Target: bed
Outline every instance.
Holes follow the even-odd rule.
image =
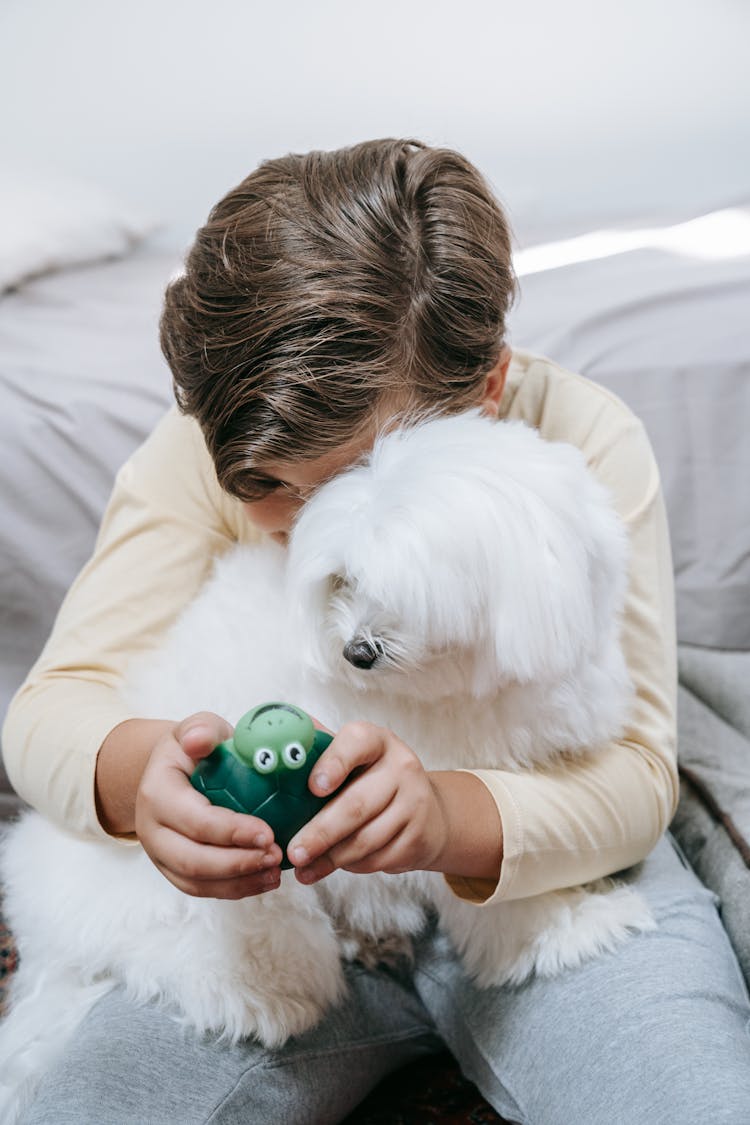
[[[511,318],[511,342],[545,354],[610,388],[630,405],[646,424],[660,466],[670,520],[676,581],[680,664],[679,745],[682,791],[672,831],[695,870],[720,899],[723,919],[746,977],[750,981],[750,599],[750,451],[745,434],[750,416],[750,206],[740,206],[690,222],[623,228],[526,248],[516,255],[521,294]],[[75,192],[71,215],[58,215],[42,239],[4,256],[0,277],[0,485],[4,507],[0,524],[0,716],[42,647],[64,593],[92,549],[97,527],[117,469],[171,402],[170,376],[158,347],[157,324],[162,289],[180,263],[180,251],[162,246],[152,227],[102,203],[97,221]],[[1,775],[0,815],[8,819],[21,804]],[[83,214],[86,239],[68,230]]]
[[[750,444],[746,441],[750,404],[750,205],[743,205],[661,226],[600,232],[521,252],[517,258],[522,294],[512,321],[513,339],[608,387],[625,401],[645,423],[659,464],[668,512],[675,576],[679,666],[678,729],[681,799],[671,830],[696,872],[720,899],[722,916],[746,978],[750,980],[750,588]]]

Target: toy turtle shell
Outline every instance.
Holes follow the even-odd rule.
[[[334,794],[319,798],[308,788],[308,780],[315,763],[332,740],[332,736],[316,729],[309,715],[301,709],[288,703],[274,702],[259,705],[243,715],[237,724],[233,737],[218,744],[210,754],[198,763],[190,779],[194,787],[216,805],[259,817],[269,824],[282,851],[282,869],[293,867],[286,854],[287,846],[297,831],[319,811]]]

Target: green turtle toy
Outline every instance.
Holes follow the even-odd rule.
[[[235,728],[233,737],[218,744],[209,755],[198,763],[190,778],[192,785],[214,804],[259,817],[268,823],[283,854],[281,868],[286,869],[293,867],[286,854],[288,844],[296,833],[334,794],[319,798],[309,790],[308,781],[313,766],[332,740],[332,736],[315,728],[311,717],[298,707],[283,702],[271,702],[257,706],[242,716]]]

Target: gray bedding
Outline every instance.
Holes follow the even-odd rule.
[[[678,635],[685,644],[723,649],[750,649],[750,445],[746,438],[750,415],[750,256],[715,260],[683,256],[654,249],[644,249],[522,277],[521,299],[512,319],[514,339],[605,385],[633,408],[646,426],[658,460],[668,508],[676,580]]]
[[[155,423],[171,398],[170,377],[158,347],[157,326],[161,291],[175,265],[176,255],[139,250],[124,260],[67,270],[32,282],[0,299],[0,494],[3,498],[0,532],[0,715],[41,649],[65,591],[92,550],[95,533],[117,469]]]
[[[746,438],[750,417],[750,256],[715,259],[644,249],[537,273],[521,279],[521,299],[512,316],[513,338],[610,388],[634,409],[646,426],[658,460],[668,508],[675,570],[679,645],[678,743],[681,774],[681,804],[670,828],[701,878],[719,898],[723,919],[745,975],[750,982],[750,446]]]
[[[682,778],[680,805],[671,829],[700,877],[719,896],[724,921],[746,977],[750,983],[750,725],[748,721],[748,674],[750,670],[750,653],[710,652],[682,647],[680,654],[680,687],[678,701],[680,770]]]

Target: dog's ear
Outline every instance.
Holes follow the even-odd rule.
[[[290,555],[288,560],[286,588],[290,643],[294,648],[295,658],[303,665],[317,672],[324,679],[328,670],[329,655],[325,646],[328,608],[331,590],[330,585],[330,571],[321,555],[308,559],[300,566],[300,554],[295,557]]]
[[[627,537],[606,492],[587,467],[578,449],[559,443],[543,443],[544,472],[526,472],[520,464],[517,486],[510,495],[505,488],[493,514],[497,539],[497,580],[491,584],[489,621],[492,635],[488,638],[500,677],[522,683],[552,681],[573,672],[582,660],[607,659],[610,647],[618,644],[619,626],[627,582]]]
[[[331,597],[335,592],[336,577],[345,573],[351,534],[351,524],[346,507],[340,496],[342,489],[338,480],[326,484],[303,508],[293,528],[289,541],[286,574],[286,591],[289,626],[296,658],[322,678],[333,672],[332,653],[340,648],[340,638],[329,637]]]

